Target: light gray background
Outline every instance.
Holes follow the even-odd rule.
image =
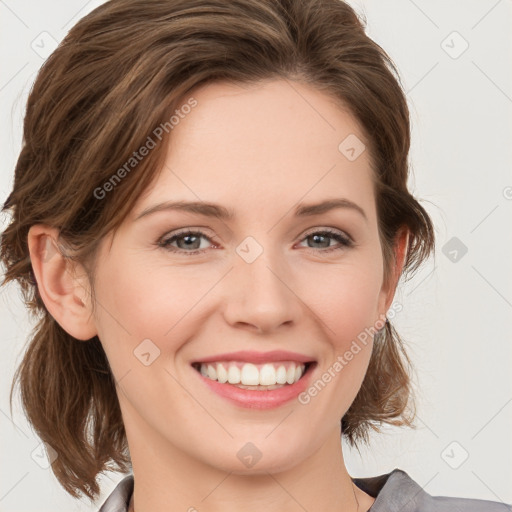
[[[512,250],[512,210],[511,139],[512,111],[511,42],[512,0],[354,0],[349,2],[368,18],[368,32],[393,58],[401,73],[411,110],[413,130],[411,189],[434,219],[438,245],[436,254],[412,281],[402,286],[394,299],[404,306],[393,322],[406,342],[415,366],[418,401],[418,430],[385,428],[383,434],[373,434],[370,448],[352,451],[345,445],[346,462],[351,476],[371,476],[389,472],[396,467],[406,470],[429,494],[467,497],[512,502],[512,386],[511,382]],[[103,493],[95,507],[66,495],[49,469],[42,468],[31,458],[40,443],[25,420],[17,402],[13,419],[9,415],[8,396],[11,379],[31,326],[16,285],[0,289],[0,315],[2,354],[0,361],[0,511],[95,511],[124,475],[112,474],[102,477]],[[0,0],[0,98],[1,120],[0,201],[5,201],[12,184],[13,170],[21,144],[21,130],[24,107],[31,84],[48,51],[78,19],[103,2],[78,0],[26,1]],[[456,244],[468,247],[464,256]]]

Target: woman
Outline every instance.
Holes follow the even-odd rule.
[[[401,275],[412,274],[434,249],[433,225],[427,213],[407,189],[409,136],[408,108],[390,59],[366,34],[353,9],[338,0],[137,1],[110,0],[77,23],[42,68],[29,97],[24,127],[24,144],[16,167],[14,187],[3,208],[13,216],[2,237],[1,252],[7,279],[20,282],[28,306],[42,315],[17,374],[25,412],[37,433],[55,455],[51,468],[62,485],[72,496],[98,497],[97,475],[108,469],[131,471],[104,503],[100,511],[233,510],[446,511],[450,510],[503,511],[511,507],[496,502],[431,496],[402,470],[372,478],[352,479],[344,464],[340,435],[355,446],[382,424],[411,425],[414,417],[407,355],[391,322],[394,294]]]

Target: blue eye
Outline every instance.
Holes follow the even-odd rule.
[[[314,241],[314,243],[322,243],[320,239],[332,239],[336,240],[339,244],[339,246],[335,246],[333,247],[329,246],[320,252],[329,252],[346,248],[351,247],[355,244],[351,239],[340,232],[327,229],[322,231],[317,231],[307,234],[304,240],[312,238]]]
[[[163,240],[158,245],[169,250],[172,252],[183,252],[190,256],[201,252],[205,249],[200,249],[200,242],[201,238],[211,240],[202,231],[183,231]],[[178,248],[171,245],[173,242],[182,240],[185,242],[181,244],[178,243]],[[190,252],[188,249],[193,249]],[[183,249],[187,247],[187,250]]]
[[[201,246],[201,238],[212,242],[211,238],[201,231],[186,230],[177,233],[167,238],[162,239],[157,245],[165,249],[175,253],[181,253],[188,256],[199,254],[205,251],[207,248]],[[302,240],[313,239],[313,243],[322,245],[326,239],[328,245],[326,248],[316,247],[320,251],[314,251],[324,253],[344,249],[354,246],[353,240],[341,232],[335,231],[328,229],[312,232],[306,235]],[[335,240],[339,245],[331,247],[329,239]],[[310,249],[315,249],[315,247],[307,247]],[[173,245],[175,242],[177,246]]]

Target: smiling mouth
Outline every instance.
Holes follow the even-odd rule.
[[[204,363],[198,362],[192,363],[192,367],[204,377],[222,384],[229,384],[242,389],[263,390],[269,390],[276,389],[294,384],[297,382],[317,364],[313,361],[303,363],[292,361],[271,362],[259,364],[255,364],[242,361],[219,361]]]

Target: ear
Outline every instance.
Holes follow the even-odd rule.
[[[92,316],[92,303],[89,284],[84,268],[66,257],[58,243],[59,237],[59,231],[55,228],[38,223],[30,228],[28,234],[28,245],[32,267],[36,280],[39,293],[48,311],[52,316],[67,333],[80,340],[88,340],[95,336],[97,332]]]
[[[406,260],[409,241],[409,231],[407,227],[403,227],[398,232],[395,238],[393,253],[394,259],[391,264],[392,265],[388,281],[384,282],[380,292],[379,301],[379,312],[382,318],[384,318],[392,303],[401,273]]]

